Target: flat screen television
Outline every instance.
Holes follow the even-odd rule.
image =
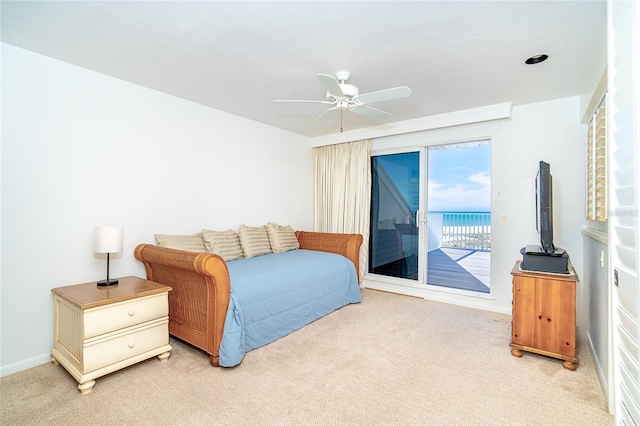
[[[569,273],[569,256],[565,250],[554,246],[553,239],[553,206],[552,179],[550,169],[550,165],[544,161],[540,161],[539,168],[535,181],[536,217],[536,226],[540,239],[540,245],[528,245],[521,250],[523,259],[520,265],[521,269],[542,272],[558,273],[565,274]]]
[[[535,191],[536,201],[536,226],[540,239],[540,247],[544,253],[553,253],[555,249],[553,241],[553,210],[552,187],[552,178],[550,170],[550,164],[540,160],[539,165],[539,169],[535,179],[536,185]]]

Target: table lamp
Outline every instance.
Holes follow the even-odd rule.
[[[97,286],[109,286],[118,284],[118,279],[109,279],[109,269],[110,253],[117,253],[122,251],[123,243],[123,227],[105,226],[96,226],[94,233],[94,253],[107,253],[107,273],[106,280],[97,281]]]

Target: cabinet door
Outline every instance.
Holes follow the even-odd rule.
[[[536,279],[538,313],[536,317],[539,327],[537,335],[539,348],[551,352],[567,356],[575,356],[575,282],[546,279]]]
[[[535,280],[525,277],[514,277],[513,282],[513,300],[512,323],[512,342],[521,345],[531,347],[536,347],[536,327],[537,321],[534,321],[537,310],[535,306],[536,297],[535,296]]]
[[[513,303],[512,342],[521,345],[556,354],[575,357],[575,283],[571,281],[566,281],[535,277],[520,276],[513,279]]]

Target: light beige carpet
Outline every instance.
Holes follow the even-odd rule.
[[[166,364],[154,358],[97,380],[93,392],[83,397],[77,390],[77,382],[60,366],[44,365],[0,379],[2,425],[35,424],[175,425],[248,424],[344,425],[613,425],[592,362],[584,343],[578,346],[579,368],[573,372],[563,369],[561,361],[532,354],[517,358],[510,355],[510,316],[486,312],[364,289],[362,303],[345,307],[269,345],[249,352],[240,366],[230,369],[210,367],[207,355],[172,338],[173,354]]]

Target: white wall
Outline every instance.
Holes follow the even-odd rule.
[[[528,245],[539,241],[534,227],[535,219],[533,184],[539,159],[550,163],[553,178],[554,238],[555,245],[566,249],[579,278],[583,270],[583,249],[581,229],[585,224],[585,190],[586,126],[580,123],[579,108],[579,97],[573,97],[514,108],[512,119],[498,139],[498,147],[494,154],[492,184],[498,183],[508,189],[508,195],[500,202],[509,213],[509,224],[503,227],[502,242],[510,248],[510,252],[521,247],[526,239]],[[511,292],[510,276],[508,282],[497,281],[502,284],[506,284]],[[578,283],[577,293],[581,293],[581,287]],[[494,187],[493,194],[495,203],[496,191]],[[492,270],[492,279],[494,273],[499,271]],[[579,294],[576,300],[582,300]]]
[[[511,314],[512,288],[510,272],[516,260],[522,259],[519,250],[527,244],[537,244],[539,240],[535,227],[535,213],[534,180],[540,159],[550,163],[553,177],[554,199],[554,244],[567,250],[579,277],[582,271],[582,245],[581,229],[584,225],[585,165],[585,126],[580,123],[579,96],[514,107],[510,119],[431,130],[372,140],[372,153],[386,153],[426,145],[491,138],[492,148],[492,209],[491,297],[474,297],[434,291],[418,291],[414,288],[401,289],[409,294],[421,295],[430,299],[459,304]],[[499,221],[501,214],[508,217],[508,225],[500,225]],[[365,278],[364,285],[380,288],[380,282],[372,283]]]
[[[581,286],[583,290],[582,304],[583,322],[583,330],[587,340],[598,376],[606,396],[608,392],[609,362],[609,346],[608,279],[608,245],[588,235],[583,235],[584,259],[584,270],[581,279]]]
[[[0,374],[4,375],[47,362],[53,342],[53,300],[51,288],[105,278],[106,270],[105,256],[91,253],[94,225],[123,225],[125,234],[123,254],[112,256],[111,276],[144,275],[144,268],[133,256],[134,247],[141,242],[154,242],[153,233],[197,233],[202,227],[217,230],[237,228],[239,224],[260,225],[270,221],[308,230],[313,227],[313,161],[308,139],[23,50],[2,43],[1,238],[1,323]]]

